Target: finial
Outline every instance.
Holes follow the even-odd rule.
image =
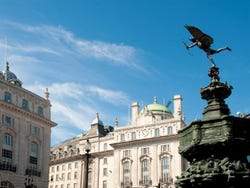
[[[154,100],[154,104],[158,103],[157,102],[157,97],[155,95]]]
[[[119,123],[117,117],[115,120],[115,127],[118,127]]]
[[[99,119],[99,114],[100,113],[96,112],[96,118]]]
[[[6,61],[6,71],[9,71],[9,63],[10,62]]]
[[[45,97],[48,101],[49,99],[49,94],[50,94],[48,90],[48,89],[47,87],[45,93],[44,91]]]

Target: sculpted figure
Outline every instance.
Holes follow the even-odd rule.
[[[213,42],[214,41],[212,37],[204,33],[199,29],[198,28],[193,26],[185,25],[185,28],[189,31],[192,36],[188,39],[193,43],[191,45],[187,45],[185,42],[184,44],[187,49],[191,48],[195,46],[196,46],[203,50],[206,54],[209,60],[212,64],[214,66],[216,66],[212,58],[211,59],[211,55],[218,53],[225,50],[231,51],[232,50],[228,47],[225,47],[221,48],[214,50],[216,49],[211,49],[211,45]]]

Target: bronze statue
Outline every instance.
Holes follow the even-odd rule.
[[[224,50],[227,50],[231,51],[232,50],[228,47],[227,47],[220,48],[216,50],[210,48],[210,47],[213,42],[214,41],[212,37],[204,33],[199,29],[198,28],[193,26],[185,25],[185,28],[191,33],[192,37],[189,38],[190,41],[194,43],[188,46],[185,42],[184,44],[187,49],[191,48],[195,46],[197,46],[204,51],[205,51],[208,58],[210,62],[211,62],[213,66],[216,66],[212,58],[211,59],[211,55],[218,53]]]

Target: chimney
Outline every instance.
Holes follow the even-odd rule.
[[[181,95],[175,95],[174,98],[174,116],[175,118],[179,118],[182,117],[182,100]]]
[[[131,105],[132,111],[132,125],[135,125],[139,114],[139,103],[137,102],[132,103],[132,107]]]

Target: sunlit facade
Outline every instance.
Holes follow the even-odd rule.
[[[7,62],[5,71],[0,72],[0,136],[1,143],[0,146],[0,188],[19,188],[32,183],[33,187],[46,188],[48,187],[48,178],[50,143],[51,127],[57,125],[51,121],[50,112],[51,105],[49,99],[47,90],[45,98],[43,98],[23,88],[22,87],[22,83],[16,76],[16,75],[9,70],[9,65]]]
[[[130,125],[120,126],[117,119],[113,126],[104,126],[102,121],[99,118],[98,113],[88,133],[79,135],[52,148],[51,149],[50,177],[49,184],[49,188],[83,188],[86,179],[85,166],[86,157],[84,149],[84,145],[87,139],[91,142],[90,161],[88,171],[88,188],[131,188],[154,187],[159,186],[164,187],[174,187],[174,182],[176,178],[187,164],[178,153],[178,149],[179,143],[177,135],[178,130],[185,126],[182,109],[182,99],[180,95],[175,95],[173,101],[173,112],[171,112],[167,106],[158,103],[155,96],[153,103],[145,106],[141,109],[138,102],[133,103],[131,109],[131,121]],[[71,163],[71,169],[67,166]],[[77,167],[72,167],[77,163]]]

